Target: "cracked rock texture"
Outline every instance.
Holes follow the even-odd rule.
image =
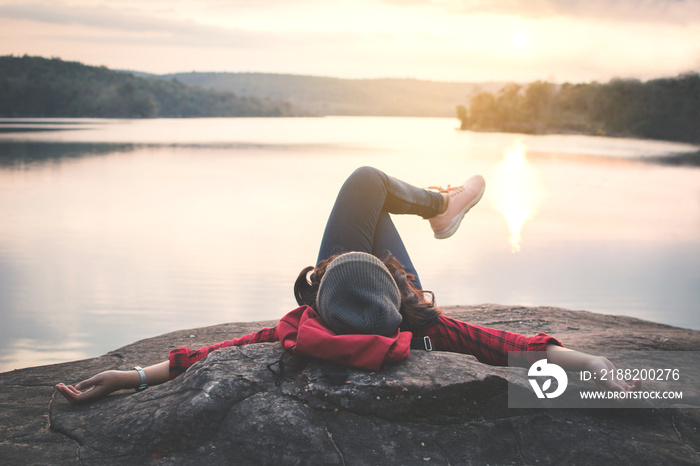
[[[278,386],[266,367],[283,353],[276,342],[219,350],[175,380],[139,393],[120,394],[87,406],[71,406],[51,388],[58,381],[72,383],[105,369],[151,364],[166,359],[168,349],[184,345],[195,347],[237,336],[274,323],[229,324],[176,332],[136,343],[95,359],[0,373],[0,464],[495,464],[700,464],[700,409],[508,409],[506,369],[484,365],[467,355],[414,351],[406,362],[377,373],[350,371],[349,384],[333,387],[326,382],[317,363],[286,355],[286,381]],[[561,339],[567,346],[588,351],[641,350],[700,351],[700,333],[624,317],[548,308],[482,306],[444,308],[446,314],[468,321],[528,334],[544,331]]]

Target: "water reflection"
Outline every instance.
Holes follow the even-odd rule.
[[[0,168],[26,168],[33,164],[63,161],[67,159],[74,159],[134,151],[139,147],[135,144],[125,143],[74,142],[59,144],[40,141],[16,141],[0,139]]]
[[[659,143],[575,136],[521,136],[515,144],[513,134],[456,132],[450,119],[329,118],[325,119],[229,119],[116,121],[85,131],[23,133],[23,137],[0,134],[0,371],[99,355],[133,342],[171,331],[230,322],[275,320],[296,305],[290,287],[301,268],[313,262],[334,197],[346,176],[359,166],[372,165],[413,184],[458,181],[462,175],[477,172],[486,175],[493,207],[475,209],[453,240],[433,241],[425,221],[409,215],[394,218],[426,285],[435,292],[441,305],[491,302],[518,305],[545,305],[627,315],[699,329],[700,273],[700,170],[650,165],[619,158],[664,152]],[[502,216],[506,219],[511,238],[507,247]],[[551,194],[544,203],[544,185]]]
[[[526,156],[527,148],[520,140],[516,140],[512,145],[505,149],[503,159],[495,168],[490,184],[489,196],[495,208],[506,220],[509,231],[509,242],[513,253],[519,252],[521,248],[523,227],[526,221],[533,218],[545,195],[545,191],[536,170],[528,162]]]

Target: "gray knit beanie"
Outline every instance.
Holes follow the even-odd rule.
[[[325,324],[337,334],[374,334],[390,336],[396,332],[402,320],[400,312],[401,296],[396,282],[383,262],[371,254],[360,252],[350,252],[339,256],[328,265],[320,283],[317,296],[317,309]]]

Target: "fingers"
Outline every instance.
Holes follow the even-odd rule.
[[[626,381],[620,380],[621,381],[609,382],[598,388],[604,388],[620,392],[625,392],[636,391],[641,389],[642,384],[641,380],[634,380],[630,386]]]
[[[100,387],[92,385],[86,390],[82,390],[78,389],[79,383],[74,386],[60,383],[54,386],[71,404],[79,404],[102,398],[104,390],[100,390]]]
[[[80,392],[76,397],[76,403],[84,403],[88,402],[102,398],[106,395],[105,391],[103,387],[96,386],[96,387],[90,389],[86,391]]]
[[[96,384],[99,380],[101,373],[100,373],[76,384],[75,387],[79,390],[85,390],[90,388],[96,385]]]
[[[71,403],[81,403],[88,402],[103,398],[113,392],[123,387],[120,381],[120,377],[121,371],[113,371],[112,370],[102,372],[78,383],[73,386],[60,383],[54,387]]]
[[[94,386],[93,377],[74,385],[66,385],[63,383],[56,384],[55,387],[71,404],[77,404],[87,401],[91,398],[88,394],[93,390],[91,390]]]
[[[66,393],[67,392],[69,392],[76,396],[81,394],[81,392],[71,385],[66,386],[64,385]]]
[[[76,404],[80,402],[81,392],[76,389],[75,387],[71,386],[67,386],[62,383],[55,385],[55,387],[71,404]]]
[[[636,391],[640,389],[642,384],[641,380],[633,380],[631,385],[630,385],[625,381],[620,381],[621,391],[627,392],[632,391]]]

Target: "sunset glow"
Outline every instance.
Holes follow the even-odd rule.
[[[349,78],[402,77],[448,81],[530,81],[540,79],[581,82],[619,77],[649,78],[668,76],[699,69],[700,63],[700,1],[595,0],[588,2],[485,2],[477,0],[363,0],[324,2],[317,0],[220,1],[206,0],[200,2],[160,0],[149,2],[126,0],[116,3],[103,0],[38,0],[32,1],[0,0],[0,55],[35,55],[77,61],[87,64],[158,73],[195,71],[268,72],[332,76]]]
[[[515,253],[521,251],[522,233],[525,222],[533,218],[545,194],[544,189],[535,170],[528,162],[526,156],[527,147],[519,140],[505,150],[503,160],[496,166],[491,184],[490,198],[494,207],[505,219],[510,233],[509,240],[511,251]]]
[[[515,32],[512,36],[512,42],[513,46],[519,49],[524,49],[530,45],[530,39],[528,35],[522,32]]]

